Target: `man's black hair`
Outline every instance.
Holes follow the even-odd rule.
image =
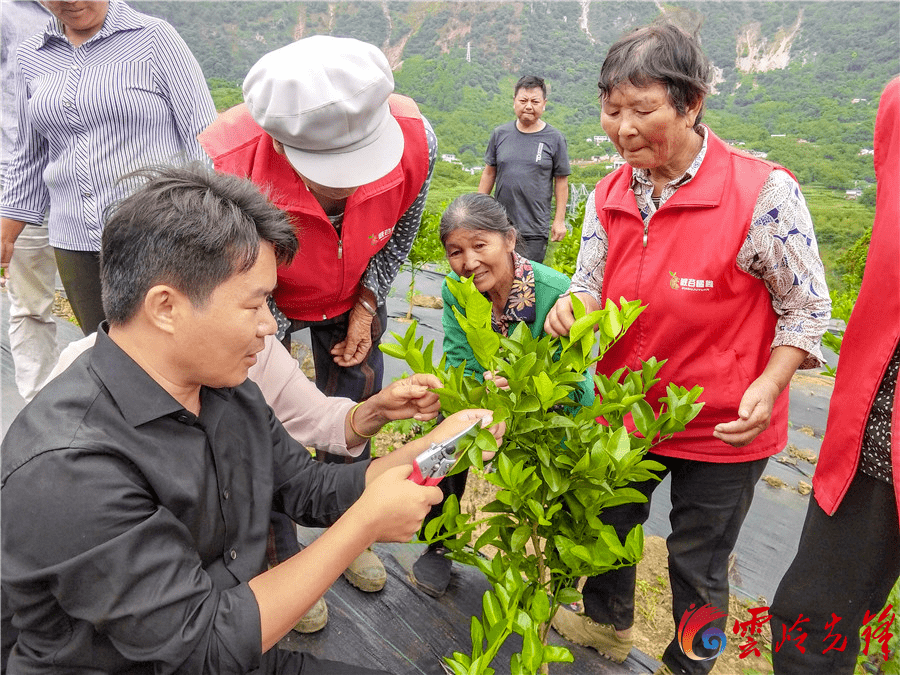
[[[514,97],[517,96],[520,89],[524,89],[528,90],[540,88],[545,100],[547,97],[547,89],[544,79],[533,75],[527,75],[520,78],[516,84],[514,90]]]
[[[293,227],[284,213],[272,205],[249,180],[218,173],[198,162],[181,167],[149,168],[135,172],[125,178],[144,178],[147,182],[113,208],[102,234],[101,269],[102,297],[105,314],[111,325],[123,325],[135,316],[148,291],[155,285],[167,284],[185,294],[196,307],[202,308],[216,287],[232,276],[249,270],[256,263],[261,240],[273,245],[278,264],[289,264],[299,248]]]

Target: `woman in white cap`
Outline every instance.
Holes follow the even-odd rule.
[[[243,85],[245,103],[229,110],[198,137],[218,170],[250,178],[295,220],[301,249],[293,264],[279,269],[274,301],[280,311],[279,332],[289,347],[291,333],[309,327],[318,387],[325,395],[364,400],[381,389],[384,361],[378,345],[386,326],[385,298],[418,230],[437,151],[436,135],[411,99],[393,94],[393,77],[386,57],[375,46],[349,38],[312,36],[264,55],[250,70]],[[382,563],[368,550],[344,574],[360,590],[379,591],[387,578]],[[276,524],[277,560],[296,552],[296,538],[289,522]],[[349,461],[343,457],[330,459],[327,453],[316,454],[325,461]],[[357,460],[371,456],[368,444]]]

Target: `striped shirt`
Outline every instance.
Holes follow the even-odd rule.
[[[177,32],[167,22],[138,13],[119,0],[111,0],[102,29],[77,49],[69,43],[58,20],[53,17],[43,31],[21,43],[16,60],[18,138],[6,176],[0,212],[5,217],[28,222],[41,222],[45,210],[50,209],[48,226],[51,246],[74,251],[99,251],[105,209],[131,192],[136,182],[118,183],[121,176],[144,166],[184,160],[209,161],[195,137],[216,118],[215,109],[199,65]]]

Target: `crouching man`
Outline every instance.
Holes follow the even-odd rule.
[[[379,460],[349,465],[319,463],[283,429],[246,373],[276,325],[266,302],[276,283],[276,265],[289,263],[298,249],[292,225],[248,182],[195,167],[150,172],[146,184],[118,207],[106,224],[101,245],[103,302],[108,320],[93,346],[42,391],[11,425],[2,446],[2,586],[19,636],[9,658],[9,672],[121,672],[350,674],[381,672],[272,649],[356,556],[375,541],[409,541],[442,491],[408,481],[412,459],[431,442],[447,438],[488,411],[464,411],[450,417],[430,434]],[[319,539],[280,566],[266,570],[266,537],[272,508],[303,524],[330,527]]]

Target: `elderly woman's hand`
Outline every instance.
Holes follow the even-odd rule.
[[[569,331],[575,320],[570,294],[566,294],[558,299],[548,314],[544,324],[544,332],[554,337],[568,335]],[[587,293],[577,293],[578,297],[584,304],[588,313],[600,309],[600,305],[594,297]]]
[[[741,447],[750,443],[763,431],[769,426],[774,405],[780,391],[774,382],[761,376],[749,386],[742,397],[739,409],[739,419],[730,422],[717,425],[714,430],[713,436],[735,447]]]
[[[372,347],[371,325],[374,317],[357,304],[350,313],[346,338],[332,348],[331,353],[334,357],[334,362],[341,367],[351,367],[362,363],[365,359]]]
[[[509,389],[509,384],[507,378],[497,375],[493,372],[489,371],[485,371],[483,374],[483,379],[486,381],[493,381],[497,388],[505,390]]]
[[[772,350],[768,364],[762,374],[750,384],[743,395],[738,411],[739,419],[718,425],[714,428],[713,436],[737,448],[747,445],[769,426],[776,399],[789,384],[791,377],[807,356],[807,351],[792,346],[780,345]]]

